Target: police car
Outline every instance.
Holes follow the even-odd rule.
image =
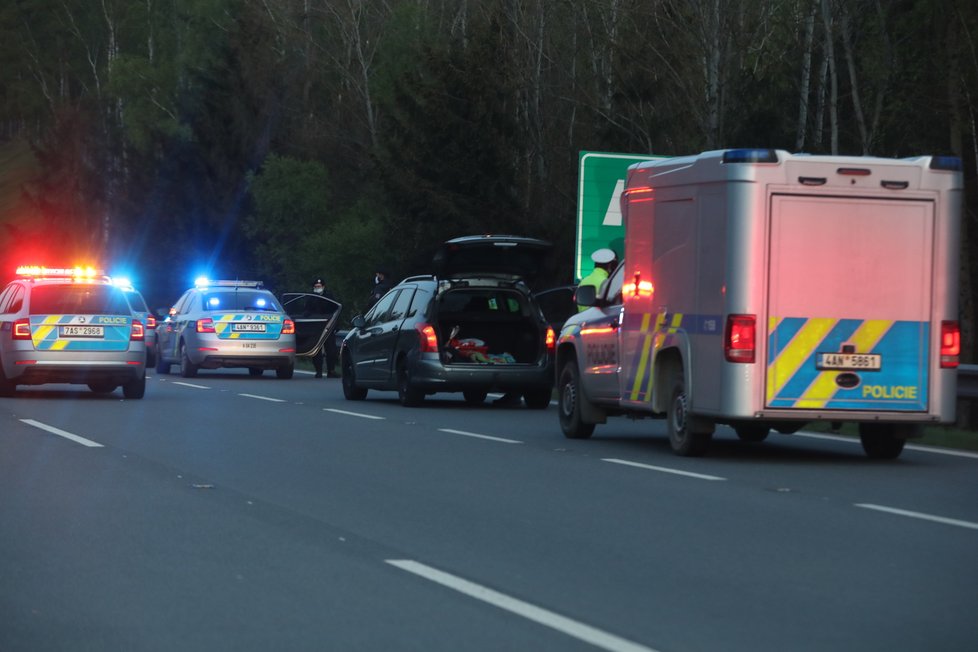
[[[247,368],[252,376],[260,376],[265,370],[274,369],[278,378],[287,379],[293,376],[296,351],[295,321],[286,314],[277,298],[258,281],[214,280],[202,279],[184,293],[157,327],[157,373],[168,374],[174,364],[180,365],[182,377],[195,377],[199,369]]]
[[[50,268],[35,266],[17,268],[17,278],[9,283],[0,294],[0,394],[9,395],[20,385],[37,385],[49,383],[87,384],[93,392],[110,393],[121,385],[126,398],[143,398],[145,391],[145,325],[133,313],[122,290],[113,284],[108,276],[92,268]]]
[[[136,289],[128,278],[120,277],[113,277],[113,283],[122,289],[135,316],[145,325],[145,342],[147,354],[146,367],[153,367],[156,363],[156,332],[157,320],[150,310],[142,294]]]

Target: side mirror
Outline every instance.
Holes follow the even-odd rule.
[[[351,322],[354,327],[358,329],[363,329],[366,323],[362,315],[356,315]]]
[[[575,291],[575,301],[578,305],[585,306],[592,306],[596,305],[597,299],[597,289],[592,285],[586,285],[584,286],[579,286]]]

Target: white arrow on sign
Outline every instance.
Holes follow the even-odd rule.
[[[606,211],[602,224],[604,226],[621,226],[623,222],[620,207],[620,198],[624,188],[624,179],[619,179],[616,184],[615,188]]]

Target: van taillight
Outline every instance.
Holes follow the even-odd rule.
[[[546,347],[549,352],[553,352],[555,348],[556,338],[554,329],[552,327],[548,327],[546,332],[545,341]]]
[[[295,334],[295,324],[293,320],[289,319],[285,319],[283,325],[282,329],[281,334],[288,335]]]
[[[941,321],[941,328],[940,357],[940,366],[943,368],[957,368],[959,365],[960,347],[960,329],[957,321]]]
[[[755,363],[756,335],[756,315],[728,315],[726,323],[724,342],[725,357],[728,362],[743,363]]]
[[[17,340],[31,340],[31,335],[30,324],[28,318],[23,318],[15,321],[12,333],[12,339]]]
[[[429,324],[420,323],[415,326],[420,335],[420,350],[422,353],[429,352],[438,352],[438,339],[434,327]]]
[[[215,333],[214,323],[212,318],[204,318],[196,321],[196,332],[201,333]]]
[[[151,330],[155,330],[157,326],[157,321],[155,317],[149,314],[146,321],[145,328]]]
[[[145,337],[145,330],[143,325],[141,321],[134,319],[132,323],[130,339],[132,341],[143,341]]]

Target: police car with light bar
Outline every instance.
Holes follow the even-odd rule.
[[[296,351],[295,322],[286,314],[277,298],[258,281],[228,280],[210,280],[201,278],[181,296],[157,328],[157,373],[168,374],[174,364],[180,365],[182,377],[195,377],[199,369],[247,368],[252,376],[260,376],[265,370],[274,369],[278,378],[287,379],[293,376]]]
[[[123,292],[102,272],[91,267],[57,268],[32,266],[17,268],[17,278],[9,283],[0,294],[0,394],[10,396],[18,385],[37,385],[51,383],[86,384],[95,393],[109,393],[122,386],[124,398],[143,398],[145,391],[145,325],[133,312]]]

